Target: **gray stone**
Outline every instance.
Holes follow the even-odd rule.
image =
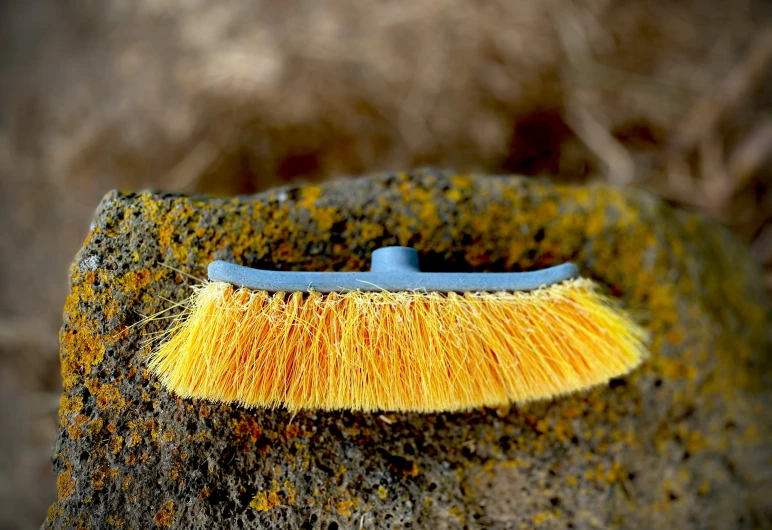
[[[769,368],[766,339],[767,307],[758,272],[744,248],[722,228],[695,215],[674,210],[645,193],[602,186],[564,187],[518,177],[471,177],[429,171],[344,181],[319,187],[289,188],[233,199],[156,194],[107,194],[73,269],[60,339],[64,392],[60,411],[61,427],[53,453],[59,493],[44,528],[419,528],[748,528],[769,514]],[[136,327],[141,318],[166,308],[190,294],[191,276],[202,278],[211,259],[227,259],[247,265],[302,270],[355,270],[367,266],[372,250],[392,243],[417,247],[427,270],[530,270],[570,260],[578,264],[583,275],[599,280],[652,331],[651,358],[630,376],[570,397],[516,407],[449,414],[414,414],[252,410],[170,396],[146,369],[147,341],[169,321],[159,319]]]

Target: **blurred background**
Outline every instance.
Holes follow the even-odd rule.
[[[253,193],[273,186],[430,165],[485,172],[547,175],[564,182],[602,181],[647,189],[682,207],[700,211],[728,225],[766,267],[766,289],[772,286],[772,3],[761,0],[509,0],[318,1],[80,0],[0,0],[0,405],[0,528],[38,528],[56,494],[50,463],[60,392],[57,336],[67,285],[67,269],[87,232],[93,209],[107,190],[157,189],[218,194]]]

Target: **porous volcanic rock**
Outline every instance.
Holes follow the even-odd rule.
[[[767,306],[759,276],[746,251],[725,229],[696,215],[675,210],[646,193],[598,185],[571,187],[513,176],[466,176],[434,170],[341,181],[318,187],[285,188],[231,199],[151,193],[109,193],[100,205],[90,233],[71,270],[71,293],[66,303],[60,339],[64,390],[60,408],[61,427],[53,452],[59,499],[51,508],[44,528],[438,528],[749,528],[768,505],[769,427],[769,364],[766,357]],[[584,275],[601,281],[652,333],[651,358],[630,376],[570,397],[518,406],[449,414],[414,414],[255,410],[178,398],[166,391],[147,369],[148,340],[169,321],[137,322],[189,296],[192,277],[202,278],[211,259],[224,259],[251,266],[292,270],[355,270],[367,267],[372,250],[393,243],[418,248],[426,270],[497,271],[530,270],[572,260]]]

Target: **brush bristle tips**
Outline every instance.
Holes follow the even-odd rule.
[[[237,403],[248,406],[367,410],[451,411],[543,399],[591,387],[627,373],[640,364],[645,356],[646,332],[599,294],[590,280],[579,279],[526,293],[468,293],[464,295],[411,292],[363,292],[294,294],[255,292],[212,281],[195,291],[188,309],[172,328],[171,339],[154,351],[149,365],[168,389],[182,396]]]

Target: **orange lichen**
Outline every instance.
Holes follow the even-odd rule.
[[[258,492],[249,504],[250,507],[258,511],[267,511],[280,505],[281,503],[276,492]]]
[[[455,188],[450,188],[445,192],[445,196],[453,202],[460,202],[464,197],[463,193],[459,190]]]
[[[103,420],[100,418],[96,418],[91,421],[86,429],[86,433],[91,436],[95,436],[101,432],[103,425]]]
[[[72,495],[75,489],[75,482],[72,478],[72,467],[69,462],[66,462],[66,470],[58,474],[57,478],[58,500],[60,502]]]
[[[296,437],[300,434],[300,430],[298,426],[294,424],[289,424],[285,429],[285,438],[289,440]]]
[[[152,441],[157,441],[160,433],[158,423],[151,418],[146,419],[134,420],[127,422],[130,430],[128,447],[132,447],[142,442],[146,438]]]
[[[99,363],[103,360],[105,351],[105,345],[102,340],[102,336],[97,333],[93,324],[89,323],[78,327],[74,327],[62,333],[61,341],[68,349],[68,351],[77,352],[78,357],[65,364],[65,367],[73,371],[78,370],[86,374],[90,373],[91,367]],[[65,377],[65,389],[72,386],[74,382],[71,378]]]
[[[91,478],[91,487],[94,491],[98,491],[104,489],[104,484],[105,478],[108,472],[107,468],[104,464],[94,472]]]
[[[162,508],[157,511],[154,516],[153,519],[156,525],[160,527],[171,527],[174,522],[175,507],[174,502],[170,500],[166,500],[163,504]]]
[[[542,419],[538,420],[535,426],[535,430],[540,433],[545,433],[549,430],[550,430],[549,420],[545,419]]]
[[[298,204],[301,207],[307,210],[315,208],[316,202],[321,196],[323,192],[323,188],[316,186],[307,186],[303,188],[301,193],[302,197]]]
[[[286,480],[283,484],[283,486],[286,498],[286,503],[289,505],[294,505],[296,498],[296,491],[292,483]]]
[[[336,508],[338,514],[345,516],[350,516],[352,513],[352,507],[354,506],[354,502],[350,500],[344,500],[337,503]]]
[[[109,442],[109,449],[112,454],[117,454],[121,449],[123,444],[123,440],[124,440],[123,436],[112,436]]]
[[[375,240],[383,235],[383,226],[378,224],[365,222],[359,224],[360,237],[366,241]]]
[[[318,208],[313,211],[313,216],[316,221],[319,230],[323,233],[328,234],[330,230],[338,219],[338,212],[336,208],[330,207]]]
[[[250,507],[258,511],[266,511],[270,509],[268,502],[268,494],[265,492],[258,492],[253,498],[249,504]]]
[[[243,417],[241,420],[232,420],[231,427],[236,436],[248,438],[250,441],[255,442],[262,436],[262,429],[252,415]]]
[[[142,437],[138,432],[134,431],[129,434],[129,440],[128,447],[133,447],[141,443],[142,441]]]
[[[68,433],[70,437],[77,440],[85,435],[84,427],[89,423],[90,419],[87,415],[79,414],[74,417],[72,425],[68,429]]]
[[[96,393],[96,403],[101,408],[109,408],[116,412],[124,408],[125,402],[118,389],[115,385],[105,384],[100,386]]]
[[[69,397],[65,394],[63,394],[60,400],[60,408],[59,412],[61,416],[64,416],[72,413],[77,412],[82,409],[83,403],[83,399],[79,396]]]
[[[149,285],[153,278],[152,275],[151,270],[147,269],[140,269],[142,270],[131,271],[116,279],[116,284],[123,292],[128,293],[140,290]]]
[[[294,505],[296,498],[296,493],[293,485],[287,481],[284,482],[284,492],[281,488],[276,480],[273,480],[271,490],[257,492],[249,504],[250,507],[258,511],[267,511],[283,504]]]
[[[175,241],[174,225],[176,221],[181,220],[190,219],[193,214],[193,209],[190,201],[181,198],[173,201],[169,210],[160,218],[160,227],[158,237],[158,242],[162,252],[163,253],[170,251],[174,258],[180,261],[184,260],[187,253],[187,248],[183,243]],[[148,206],[153,201],[146,201],[144,206]],[[156,209],[155,215],[158,216]]]

